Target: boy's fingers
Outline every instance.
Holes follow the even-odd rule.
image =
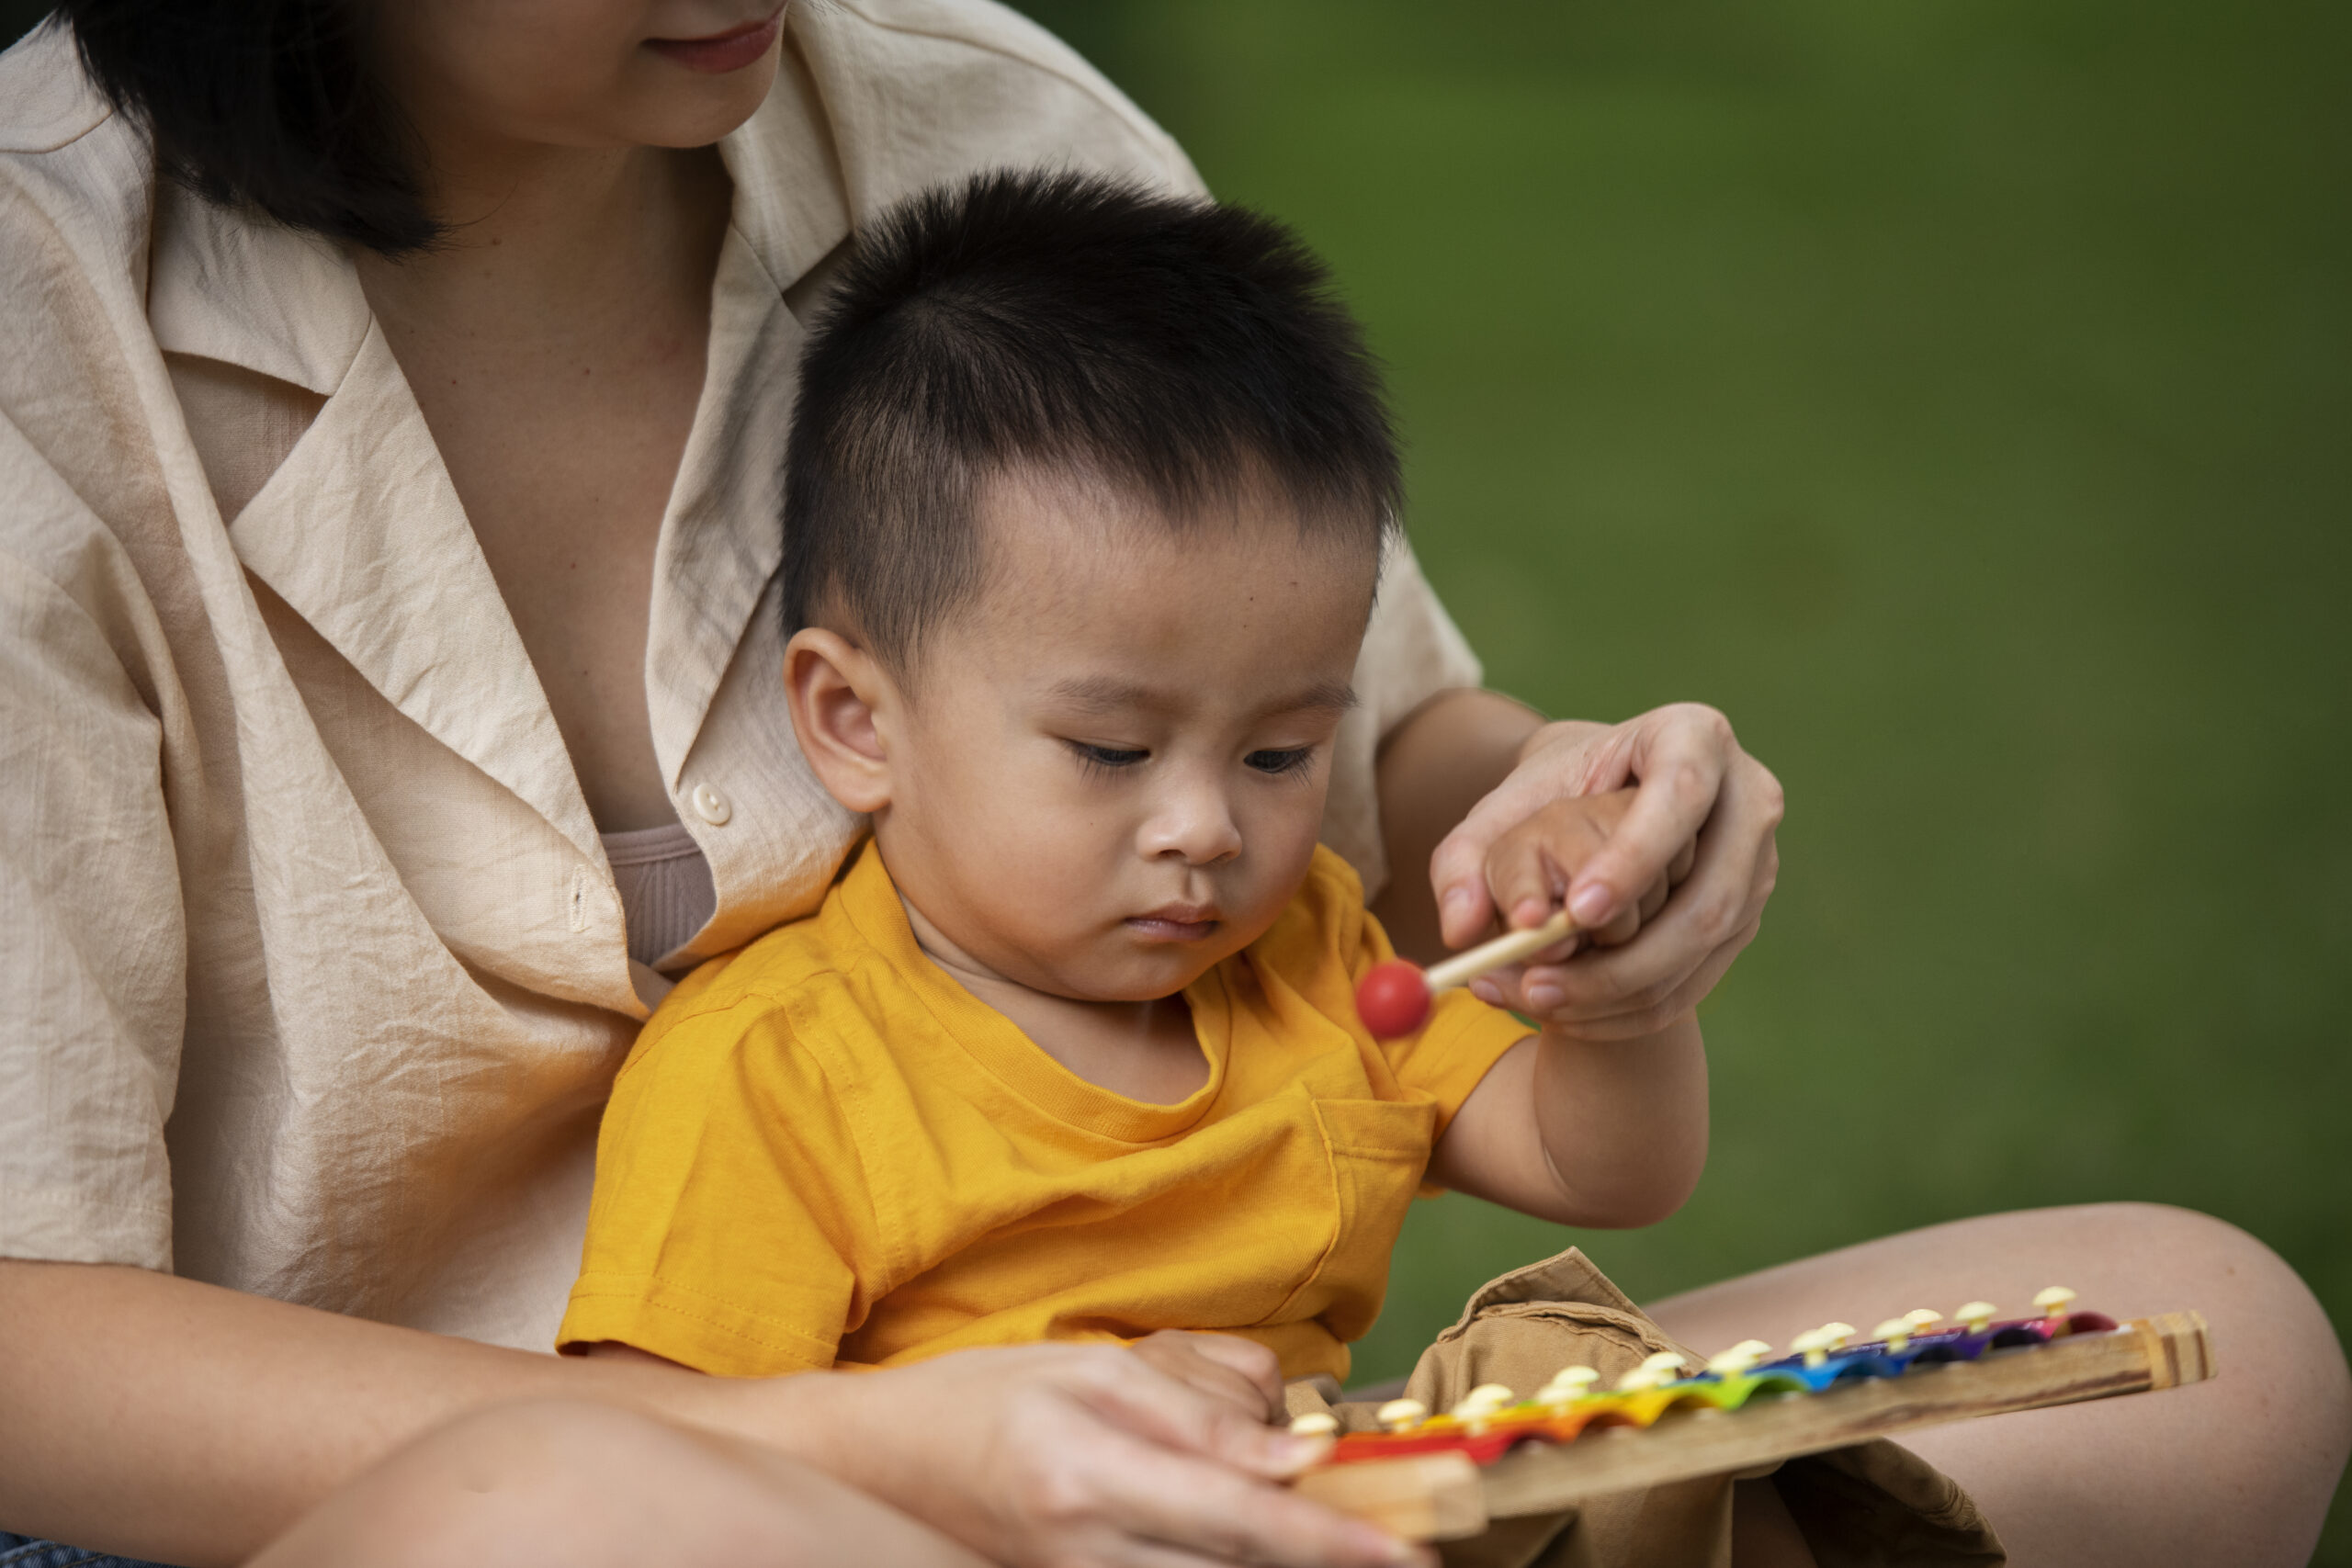
[[[1160,1331],[1131,1344],[1130,1349],[1160,1371],[1209,1395],[1231,1402],[1261,1420],[1277,1415],[1283,1409],[1283,1384],[1278,1359],[1266,1347],[1234,1336],[1179,1331]]]
[[[1317,1461],[1329,1449],[1329,1438],[1301,1438],[1247,1415],[1230,1402],[1204,1396],[1148,1362],[1128,1357],[1130,1372],[1091,1376],[1080,1383],[1081,1397],[1106,1419],[1129,1431],[1170,1449],[1211,1458],[1267,1479],[1286,1479]]]

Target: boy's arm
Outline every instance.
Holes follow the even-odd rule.
[[[1553,952],[1518,975],[1500,974],[1473,986],[1489,1002],[1515,1005],[1544,1020],[1544,1032],[1502,1056],[1464,1101],[1433,1152],[1430,1175],[1439,1182],[1558,1223],[1612,1227],[1648,1224],[1670,1215],[1689,1196],[1703,1168],[1708,1137],[1707,1072],[1700,1030],[1688,1006],[1646,1029],[1622,1014],[1598,1021],[1566,1003],[1566,987],[1548,978],[1592,963],[1634,939],[1643,925],[1660,915],[1711,848],[1702,833],[1609,924],[1575,941],[1586,953]],[[1583,867],[1602,857],[1635,813],[1634,790],[1552,802],[1499,838],[1487,860],[1487,882],[1496,905],[1518,929],[1540,924],[1557,908]]]
[[[1656,1223],[1675,1212],[1691,1192],[1704,1166],[1708,1140],[1707,1066],[1696,1019],[1687,1015],[1655,1034],[1632,1040],[1594,1042],[1573,1038],[1555,1027],[1514,1047],[1497,1063],[1461,1107],[1432,1152],[1430,1180],[1555,1223],[1597,1227],[1633,1227]]]

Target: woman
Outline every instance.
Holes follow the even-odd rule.
[[[806,776],[775,703],[775,449],[802,314],[858,222],[916,187],[988,164],[1057,161],[1191,189],[1182,153],[1065,50],[980,0],[549,0],[172,4],[76,0],[0,64],[0,275],[8,278],[0,459],[6,952],[27,994],[0,1059],[0,1524],[104,1550],[192,1564],[244,1559],[344,1483],[437,1426],[303,1527],[326,1532],[514,1431],[576,1434],[552,1471],[673,1499],[709,1487],[703,1523],[793,1518],[807,1547],[866,1539],[878,1499],[937,1560],[1388,1562],[1390,1546],[1266,1484],[1298,1455],[1237,1411],[1263,1366],[1199,1344],[980,1353],[886,1374],[727,1385],[624,1363],[540,1357],[574,1265],[594,1120],[612,1070],[667,976],[811,906],[857,832]],[[1619,727],[1549,726],[1475,687],[1476,667],[1406,557],[1384,588],[1326,834],[1377,884],[1400,865],[1379,907],[1408,948],[1484,927],[1483,847],[1553,795],[1640,781],[1635,826],[1568,894],[1575,913],[1630,942],[1518,980],[1517,1003],[1632,1034],[1694,1005],[1753,933],[1773,875],[1778,787],[1706,710],[1672,708]],[[2174,1253],[2166,1276],[2080,1255],[2081,1214],[1990,1222],[1904,1276],[1906,1295],[2003,1254],[2118,1304],[2201,1304],[2246,1369],[2332,1346],[2300,1285],[2257,1246],[2192,1217],[2134,1212]],[[2259,1430],[2225,1380],[2199,1410],[2267,1478],[2227,1517],[2302,1529],[2342,1424],[2340,1366],[2301,1411]],[[1916,1261],[1901,1239],[1662,1309],[1702,1340]],[[2041,1443],[1950,1463],[2008,1531],[2071,1529]],[[1695,869],[1637,936],[1642,896],[1695,835]],[[2171,1471],[2151,1462],[2120,1489],[2182,1513]]]

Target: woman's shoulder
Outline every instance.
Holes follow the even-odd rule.
[[[45,154],[73,145],[106,122],[114,111],[83,70],[70,28],[54,16],[0,54],[0,154]]]
[[[152,152],[142,129],[115,110],[85,71],[70,28],[54,17],[0,54],[0,266],[13,281],[24,278],[28,265],[38,269],[43,254],[70,260],[86,276],[114,274],[126,288],[134,281],[152,209],[155,179]]]
[[[1061,164],[1190,190],[1201,189],[1198,176],[1172,139],[1080,55],[1041,27],[993,0],[809,0],[793,10],[795,40],[819,87],[853,184],[868,183],[860,208],[877,197],[882,205],[931,183],[1003,164]]]

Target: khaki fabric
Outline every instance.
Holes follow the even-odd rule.
[[[1442,1549],[1449,1568],[1730,1568],[1733,1483],[1770,1475],[1824,1568],[1996,1568],[2007,1560],[1990,1526],[1959,1485],[1905,1448],[1883,1439],[1779,1465],[1609,1497],[1564,1513],[1499,1520],[1483,1535]],[[1590,1365],[1610,1383],[1654,1352],[1694,1352],[1664,1334],[1576,1247],[1498,1278],[1474,1293],[1461,1318],[1422,1354],[1404,1393],[1435,1411],[1447,1408],[1477,1384],[1495,1382],[1521,1391],[1539,1387],[1565,1364]],[[1329,1404],[1326,1391],[1301,1382],[1287,1390],[1293,1415],[1329,1408],[1348,1432],[1375,1427],[1374,1403]]]
[[[617,886],[537,682],[413,400],[341,251],[158,186],[147,143],[85,80],[67,32],[52,22],[0,57],[0,1256],[131,1264],[386,1321],[545,1349],[578,1266],[597,1117],[618,1064],[667,979],[628,957]],[[775,694],[779,460],[807,307],[859,223],[922,186],[987,167],[1051,162],[1189,192],[1199,180],[1171,141],[1065,47],[1009,11],[978,0],[810,0],[792,6],[785,62],[768,102],[720,146],[736,194],[714,288],[706,387],[660,535],[645,672],[658,761],[715,883],[716,913],[659,967],[673,973],[813,908],[862,829],[815,784]],[[1378,734],[1438,690],[1476,682],[1476,664],[1403,551],[1386,574],[1340,760],[1326,837],[1379,885],[1372,759]]]

